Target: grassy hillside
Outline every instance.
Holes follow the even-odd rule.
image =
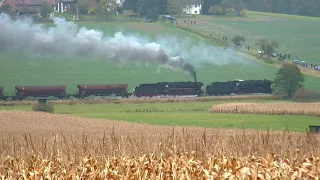
[[[54,85],[61,84],[68,85],[68,93],[76,92],[76,84],[111,83],[129,83],[129,91],[133,90],[135,86],[141,83],[150,83],[160,81],[193,81],[191,76],[179,70],[173,70],[150,65],[148,66],[132,64],[122,65],[118,63],[114,63],[107,62],[100,58],[89,58],[80,56],[76,57],[56,56],[49,57],[27,56],[23,54],[0,53],[0,61],[3,66],[0,66],[0,85],[5,87],[5,93],[8,95],[14,93],[14,85]],[[247,60],[235,54],[230,50],[226,51],[214,47],[214,42],[209,42],[209,40],[204,40],[197,36],[169,25],[158,24],[115,22],[105,22],[101,23],[93,22],[81,22],[80,25],[96,29],[103,31],[106,36],[113,36],[115,32],[120,30],[142,36],[143,38],[156,40],[173,52],[177,52],[187,54],[190,61],[210,60],[210,63],[195,63],[198,76],[198,80],[208,84],[213,81],[223,81],[237,79],[274,79],[277,69],[272,67],[262,65],[252,60]],[[315,90],[320,88],[319,79],[314,77],[307,77],[306,87]],[[186,50],[181,52],[181,46],[185,46]],[[167,36],[159,41],[158,36]],[[198,44],[205,41],[206,45]]]
[[[318,33],[320,29],[320,18],[299,16],[287,15],[270,13],[252,12],[249,11],[246,17],[230,17],[208,16],[201,15],[190,19],[192,20],[196,20],[197,24],[190,26],[191,28],[214,35],[219,37],[219,31],[221,38],[227,36],[230,40],[234,35],[238,35],[242,34],[245,35],[247,42],[252,48],[258,48],[254,45],[259,37],[266,37],[269,39],[277,40],[281,46],[277,52],[285,54],[290,53],[292,58],[299,58],[311,63],[320,63],[319,59],[320,53],[317,48],[320,46],[320,37]],[[180,18],[180,24],[188,25],[183,23],[186,18]]]

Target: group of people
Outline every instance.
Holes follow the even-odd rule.
[[[299,66],[309,67],[314,69],[318,71],[320,71],[320,66],[317,64],[310,64],[310,67],[309,64],[305,61],[294,60],[293,62],[296,64],[301,65]]]
[[[284,60],[288,58],[289,60],[291,57],[291,55],[289,54],[283,54],[283,56],[280,52],[280,54],[277,54],[278,58],[278,60]]]

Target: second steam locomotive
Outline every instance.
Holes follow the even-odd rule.
[[[236,94],[243,94],[264,93],[269,94],[273,92],[271,86],[273,82],[269,80],[265,79],[263,80],[237,80],[222,82],[213,82],[205,87],[205,92],[201,87],[205,84],[202,82],[161,82],[146,84],[141,84],[136,87],[132,93],[128,93],[128,84],[115,84],[93,85],[88,84],[86,85],[77,85],[78,92],[74,94],[67,94],[66,90],[67,86],[66,85],[50,86],[15,86],[15,95],[11,96],[5,96],[4,87],[0,87],[0,100],[6,100],[10,98],[14,100],[22,100],[30,97],[37,98],[46,98],[53,97],[61,99],[68,98],[72,96],[76,98],[84,98],[90,96],[115,96],[128,97],[129,95],[133,95],[137,97],[171,96],[212,96]]]

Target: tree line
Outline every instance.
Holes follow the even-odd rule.
[[[320,17],[320,0],[203,0],[202,14],[213,14],[212,10],[209,9],[215,7],[216,9],[215,13],[220,12],[222,8],[226,9],[232,7],[238,11],[238,15],[241,10],[246,9],[253,11],[267,12],[284,14],[295,15],[309,16]]]

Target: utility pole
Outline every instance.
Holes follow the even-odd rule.
[[[77,1],[76,6],[76,20],[78,20],[78,5],[79,1]]]

